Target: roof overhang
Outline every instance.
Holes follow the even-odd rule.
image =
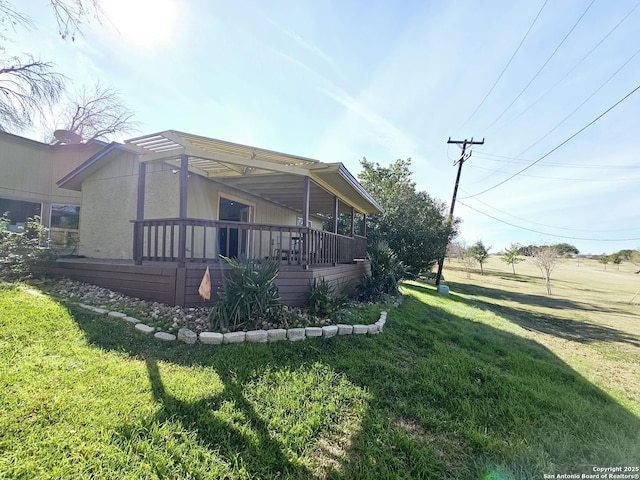
[[[177,131],[165,131],[124,141],[125,147],[138,153],[140,162],[165,162],[179,168],[182,156],[187,156],[189,171],[207,178],[215,180],[296,210],[300,209],[304,191],[304,178],[309,177],[312,183],[310,213],[326,214],[333,211],[334,197],[338,197],[340,212],[346,212],[353,208],[360,213],[371,214],[381,213],[383,209],[346,168],[342,163],[325,164],[317,160],[199,136]]]
[[[112,142],[97,152],[84,162],[56,183],[61,188],[72,190],[80,191],[82,183],[86,177],[90,175],[97,170],[103,165],[116,158],[124,152],[131,154],[137,153],[126,148],[121,144],[116,142]],[[55,147],[60,149],[60,146]]]

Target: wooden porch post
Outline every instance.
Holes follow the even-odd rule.
[[[187,219],[187,207],[188,185],[188,156],[183,154],[181,157],[179,187],[180,191],[179,202],[179,215],[180,219]]]
[[[137,198],[136,221],[140,222],[144,221],[145,192],[146,184],[146,162],[138,162],[138,185]],[[134,240],[133,251],[134,261],[136,265],[141,265],[143,256],[143,236],[144,228],[142,224],[140,223],[135,223],[134,234]]]
[[[351,237],[354,237],[355,233],[355,211],[354,207],[351,207],[351,224],[350,229],[351,233]]]
[[[363,232],[363,236],[366,237],[367,237],[367,233],[366,222],[367,215],[365,214],[363,214],[363,229],[362,227]]]
[[[303,210],[302,209],[303,217],[303,225],[305,228],[308,224],[309,219],[310,187],[310,177],[306,176],[305,179],[304,189]]]
[[[181,221],[179,225],[178,254],[178,267],[185,267],[186,257],[186,222],[183,221],[187,218],[188,175],[188,156],[183,154],[181,156],[179,185],[179,217]]]
[[[303,226],[305,229],[308,225],[309,220],[310,188],[310,176],[304,176],[304,193],[302,215],[303,213]],[[309,232],[302,235],[301,249],[302,247],[301,255],[303,266],[306,269],[311,262],[309,257],[310,247],[308,244],[310,240]]]
[[[339,200],[337,196],[334,196],[334,201],[333,224],[333,233],[336,234],[338,233],[338,226],[339,204]],[[337,259],[339,258],[340,254],[338,250],[339,248],[339,243],[337,237],[333,239],[334,246],[333,249],[333,263],[332,261],[333,266],[337,266]]]

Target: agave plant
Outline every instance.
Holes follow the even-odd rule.
[[[273,260],[233,259],[222,256],[231,268],[231,272],[227,278],[224,290],[210,312],[209,317],[212,327],[216,330],[226,330],[233,331],[245,329],[254,329],[263,322],[276,322],[280,320],[283,310],[279,295],[278,289],[274,282],[279,272],[279,263]]]

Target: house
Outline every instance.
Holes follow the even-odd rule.
[[[75,145],[49,145],[0,131],[0,215],[8,212],[10,230],[18,231],[29,218],[40,217],[41,223],[49,229],[50,241],[51,246],[64,246],[77,243],[79,214],[79,209],[82,193],[57,187],[56,181],[81,164],[105,146],[104,142],[96,141]]]
[[[66,192],[79,206],[79,258],[61,259],[58,263],[59,273],[145,299],[180,305],[202,305],[203,301],[198,295],[198,286],[206,267],[210,269],[212,285],[221,289],[227,265],[219,256],[278,259],[281,265],[277,283],[284,303],[298,305],[305,303],[313,279],[323,278],[335,284],[349,280],[359,280],[369,267],[366,259],[365,215],[381,213],[381,207],[341,163],[325,163],[306,158],[175,131],[165,131],[106,145],[87,156],[86,160],[58,177],[56,188]],[[338,221],[347,228],[338,233]]]

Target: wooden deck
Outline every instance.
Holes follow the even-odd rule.
[[[58,260],[55,273],[76,280],[104,287],[140,299],[159,302],[171,305],[200,306],[210,304],[217,299],[217,293],[223,289],[226,271],[230,268],[221,262],[203,263],[188,263],[184,266],[179,266],[178,262],[145,262],[137,266],[134,261],[74,258]],[[323,278],[332,284],[337,286],[349,280],[359,282],[364,273],[370,273],[370,265],[368,261],[358,261],[334,266],[312,266],[304,270],[298,266],[282,265],[276,281],[283,303],[290,306],[303,306],[307,301],[313,280]],[[210,272],[212,288],[212,298],[210,302],[205,301],[198,295],[198,289],[207,265]]]

